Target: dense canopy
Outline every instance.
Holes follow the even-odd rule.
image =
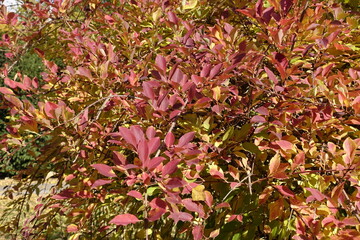
[[[17,175],[18,184],[4,192],[15,201],[4,214],[12,217],[3,218],[0,230],[14,239],[156,239],[352,239],[360,236],[360,159],[359,155],[360,135],[360,48],[359,9],[345,1],[287,0],[232,1],[228,0],[110,0],[41,0],[25,1],[17,13],[9,12],[3,6],[0,17],[2,35],[0,46],[8,60],[1,71],[0,100],[7,115],[6,132],[0,139],[0,148],[4,155],[3,162],[10,161],[13,155],[25,148],[36,157],[30,166]],[[36,54],[42,59],[44,70],[39,77],[30,77],[21,72],[14,72],[14,67],[21,56],[29,53]],[[49,177],[57,180],[50,191],[42,193],[35,207],[30,204],[30,199]],[[37,155],[31,150],[40,138],[44,142]]]

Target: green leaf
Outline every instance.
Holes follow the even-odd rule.
[[[160,188],[156,186],[154,187],[149,187],[147,190],[147,194],[150,196],[152,196],[158,193],[159,191],[160,193]]]

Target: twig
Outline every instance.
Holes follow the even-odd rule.
[[[230,190],[224,197],[222,200],[223,203],[229,195],[237,188],[242,185],[242,184],[246,179],[250,178],[250,175],[252,174],[248,175],[239,182],[237,183],[235,187]]]

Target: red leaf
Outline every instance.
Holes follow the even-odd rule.
[[[350,165],[354,159],[355,155],[355,150],[356,152],[357,145],[352,139],[348,137],[344,142],[343,145],[344,151],[345,149],[345,154],[346,154],[344,158],[346,164]]]
[[[149,82],[143,82],[143,94],[151,100],[154,100],[155,98],[155,94],[151,85]]]
[[[51,118],[55,118],[55,110],[58,106],[57,104],[50,102],[46,102],[45,105],[44,110],[47,116]],[[87,110],[86,108],[85,112]]]
[[[178,19],[175,13],[170,11],[167,13],[169,21],[177,25],[178,23]]]
[[[166,211],[166,205],[165,201],[164,201],[159,198],[154,198],[149,204],[152,209],[150,210],[148,220],[151,221],[155,221],[159,219]]]
[[[141,193],[135,190],[133,190],[127,193],[128,197],[129,196],[135,197],[133,198],[141,199],[142,201],[143,198]]]
[[[276,144],[278,144],[282,150],[287,151],[287,150],[291,150],[293,148],[293,144],[291,142],[284,140],[283,140],[276,141]]]
[[[203,239],[203,227],[199,225],[195,225],[197,226],[194,226],[192,232],[194,239],[195,240],[199,240]]]
[[[174,159],[176,160],[172,160],[165,165],[162,169],[162,172],[163,176],[174,173],[178,168],[177,165],[179,164],[180,160],[181,159]]]
[[[14,88],[18,87],[18,86],[17,82],[10,79],[6,77],[4,80],[4,84],[8,85],[10,88]]]
[[[202,205],[193,201],[193,200],[189,198],[187,199],[183,199],[182,202],[187,210],[192,211],[190,212],[195,212],[199,213],[199,217],[204,217],[205,215],[205,213]]]
[[[149,204],[150,207],[153,208],[161,208],[165,209],[167,205],[166,206],[166,202],[159,198],[154,198]]]
[[[213,204],[213,197],[209,191],[204,191],[205,197],[205,203],[211,208]]]
[[[158,165],[164,161],[166,159],[163,157],[155,157],[151,159],[147,165],[148,169],[151,170],[155,169]]]
[[[78,125],[79,123],[79,129],[80,131],[84,131],[85,127],[86,128],[88,121],[88,108],[86,108],[81,116]]]
[[[175,138],[173,133],[172,132],[168,132],[165,138],[165,143],[167,147],[168,148],[169,148],[174,144]]]
[[[199,208],[197,204],[190,199],[189,198],[187,199],[183,199],[182,202],[187,210],[191,211],[192,212],[198,212],[198,208]]]
[[[158,137],[154,137],[156,138],[151,138],[148,143],[149,150],[149,154],[151,154],[158,150],[158,149],[160,146],[160,138]]]
[[[20,101],[22,100],[20,100],[14,96],[9,95],[5,95],[4,98],[18,108],[21,109],[23,108],[23,103]]]
[[[94,188],[98,188],[96,187],[102,186],[106,184],[108,184],[114,181],[112,180],[103,179],[99,179],[97,180],[92,184],[91,188],[93,189]]]
[[[68,233],[73,232],[77,232],[79,230],[77,226],[78,225],[73,224],[71,224],[66,227],[68,228],[66,228]]]
[[[192,216],[191,214],[184,212],[171,212],[169,216],[170,218],[174,220],[174,221],[176,225],[178,221],[182,221],[186,222],[187,221],[191,221],[193,217]]]
[[[275,187],[282,195],[293,198],[294,196],[295,198],[295,194],[286,186],[282,185],[277,185],[279,186],[275,186]]]
[[[138,154],[139,158],[142,162],[145,167],[147,163],[149,158],[149,149],[147,141],[144,139],[139,142],[137,150],[138,150]]]
[[[113,224],[120,226],[118,225],[125,226],[129,224],[134,224],[138,222],[139,222],[139,220],[135,215],[129,214],[122,214],[114,217],[109,223],[115,223]]]
[[[263,7],[263,0],[258,0],[255,6],[256,11],[256,15],[260,17],[262,16],[263,10],[262,11]]]
[[[157,220],[160,219],[163,214],[166,213],[166,210],[162,208],[154,208],[150,210],[148,218],[149,221],[152,222]]]
[[[120,135],[124,138],[126,142],[132,145],[136,148],[137,146],[137,142],[135,136],[133,134],[128,128],[120,127],[119,130]]]
[[[253,117],[252,117],[250,121],[252,123],[263,123],[267,122],[265,118],[262,116],[257,115]]]
[[[278,80],[274,73],[269,69],[266,67],[264,67],[264,69],[266,72],[270,80],[272,80],[276,86],[278,84]]]
[[[205,64],[202,69],[200,75],[200,77],[207,77],[209,74],[211,69],[211,65],[209,64]]]
[[[215,77],[220,71],[223,65],[221,62],[220,64],[218,64],[214,67],[212,68],[209,75],[209,79],[211,79]]]
[[[157,55],[155,61],[156,66],[160,72],[161,71],[164,75],[166,72],[166,61],[164,57],[160,55]]]
[[[137,143],[138,143],[142,140],[145,140],[145,136],[142,129],[139,125],[134,125],[130,127],[130,130],[133,134],[135,138]]]
[[[11,89],[4,87],[0,87],[0,92],[3,94],[7,94],[14,95],[14,93]]]
[[[215,209],[226,208],[231,208],[230,204],[227,202],[222,202],[224,203],[217,204],[215,207]]]
[[[195,134],[195,132],[191,132],[184,134],[179,140],[178,145],[177,143],[177,147],[182,147],[187,144],[194,138]]]
[[[293,0],[281,0],[280,3],[281,9],[284,15],[288,15],[287,14],[289,11],[293,3]]]
[[[78,74],[87,78],[92,79],[91,71],[88,69],[84,67],[79,67],[77,72]]]
[[[305,153],[302,151],[300,152],[295,156],[294,161],[291,165],[291,170],[293,171],[296,167],[305,163]]]
[[[168,189],[171,189],[181,187],[184,185],[182,179],[178,178],[170,178],[165,185]]]
[[[123,154],[119,153],[121,152],[113,151],[113,162],[116,163],[114,164],[119,166],[126,165],[126,158]]]
[[[59,200],[71,198],[73,197],[74,191],[70,189],[66,189],[64,190],[60,193],[51,197],[53,199]]]
[[[147,138],[150,139],[154,138],[156,134],[156,129],[153,127],[151,126],[147,128],[146,133]]]
[[[346,226],[355,226],[359,225],[359,221],[354,217],[349,217],[345,218],[340,222]]]
[[[318,201],[321,201],[325,199],[327,197],[319,191],[319,190],[311,188],[304,188],[309,191],[314,198]]]
[[[105,164],[92,164],[91,166],[94,168],[101,174],[108,177],[115,177],[117,176],[112,169],[113,168]]]
[[[175,82],[180,84],[183,79],[185,75],[184,74],[181,70],[177,68],[171,78],[171,80]]]

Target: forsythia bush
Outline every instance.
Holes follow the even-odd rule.
[[[5,87],[0,87],[0,96],[3,108],[10,108],[6,130],[0,141],[0,148],[6,155],[2,161],[7,161],[14,154],[44,137],[46,142],[34,164],[17,176],[18,184],[6,191],[7,196],[14,199],[11,208],[16,214],[5,213],[0,230],[14,239],[49,239],[56,232],[69,239],[355,239],[360,238],[360,130],[360,45],[359,12],[344,9],[340,2],[315,0],[261,0],[257,1],[205,0],[108,0],[41,0],[32,2],[26,0],[18,14],[1,9],[1,22],[7,29],[0,42],[10,63],[1,70],[1,77]],[[19,57],[34,50],[42,60],[46,69],[42,74],[42,82],[18,72],[11,79],[10,74]],[[43,194],[31,214],[26,214],[30,197],[38,192],[41,185],[50,176],[57,179],[51,190]],[[35,96],[40,101],[35,104],[28,100]],[[50,59],[61,59],[61,66]]]

